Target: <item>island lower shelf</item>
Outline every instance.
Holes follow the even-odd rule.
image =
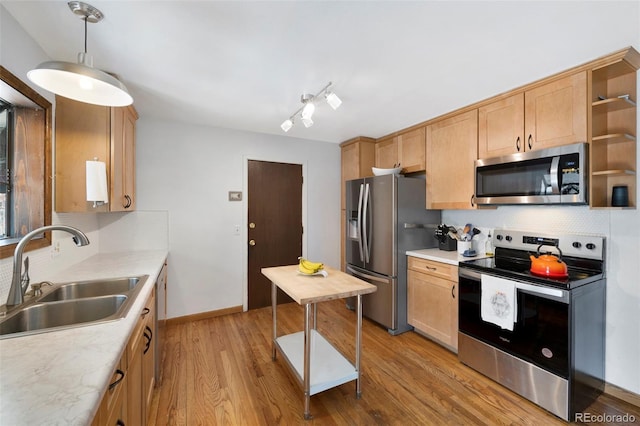
[[[310,396],[323,391],[357,379],[359,374],[353,364],[316,330],[312,329],[310,335]],[[301,385],[303,384],[304,370],[304,331],[298,332],[278,337],[276,343],[278,349],[296,375]]]

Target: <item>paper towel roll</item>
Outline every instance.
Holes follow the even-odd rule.
[[[98,201],[108,203],[108,196],[106,172],[106,166],[105,162],[95,161],[86,161],[86,197],[87,201]]]

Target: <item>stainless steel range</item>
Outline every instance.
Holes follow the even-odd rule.
[[[573,421],[576,414],[589,406],[602,391],[604,386],[605,322],[605,238],[601,236],[568,234],[550,235],[534,232],[496,229],[493,238],[495,257],[459,263],[459,360],[567,421]],[[531,269],[531,264],[543,255],[566,264],[564,274],[554,270],[546,274],[538,268]]]

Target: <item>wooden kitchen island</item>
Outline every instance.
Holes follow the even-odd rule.
[[[310,396],[339,385],[356,380],[356,398],[361,397],[360,382],[360,363],[362,320],[362,295],[375,292],[377,287],[333,268],[325,268],[328,274],[327,278],[321,275],[306,276],[298,272],[298,265],[262,268],[260,272],[272,281],[272,310],[273,326],[272,359],[276,360],[276,349],[280,352],[298,379],[304,390],[304,419],[312,419],[310,411]],[[317,331],[317,303],[342,298],[357,297],[356,310],[356,330],[355,363],[354,365]],[[277,336],[277,288],[281,289],[295,301],[305,307],[303,331],[281,336]]]

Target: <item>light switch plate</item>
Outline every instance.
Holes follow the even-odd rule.
[[[231,201],[241,201],[242,199],[242,192],[240,191],[229,191],[228,194],[228,200]]]

